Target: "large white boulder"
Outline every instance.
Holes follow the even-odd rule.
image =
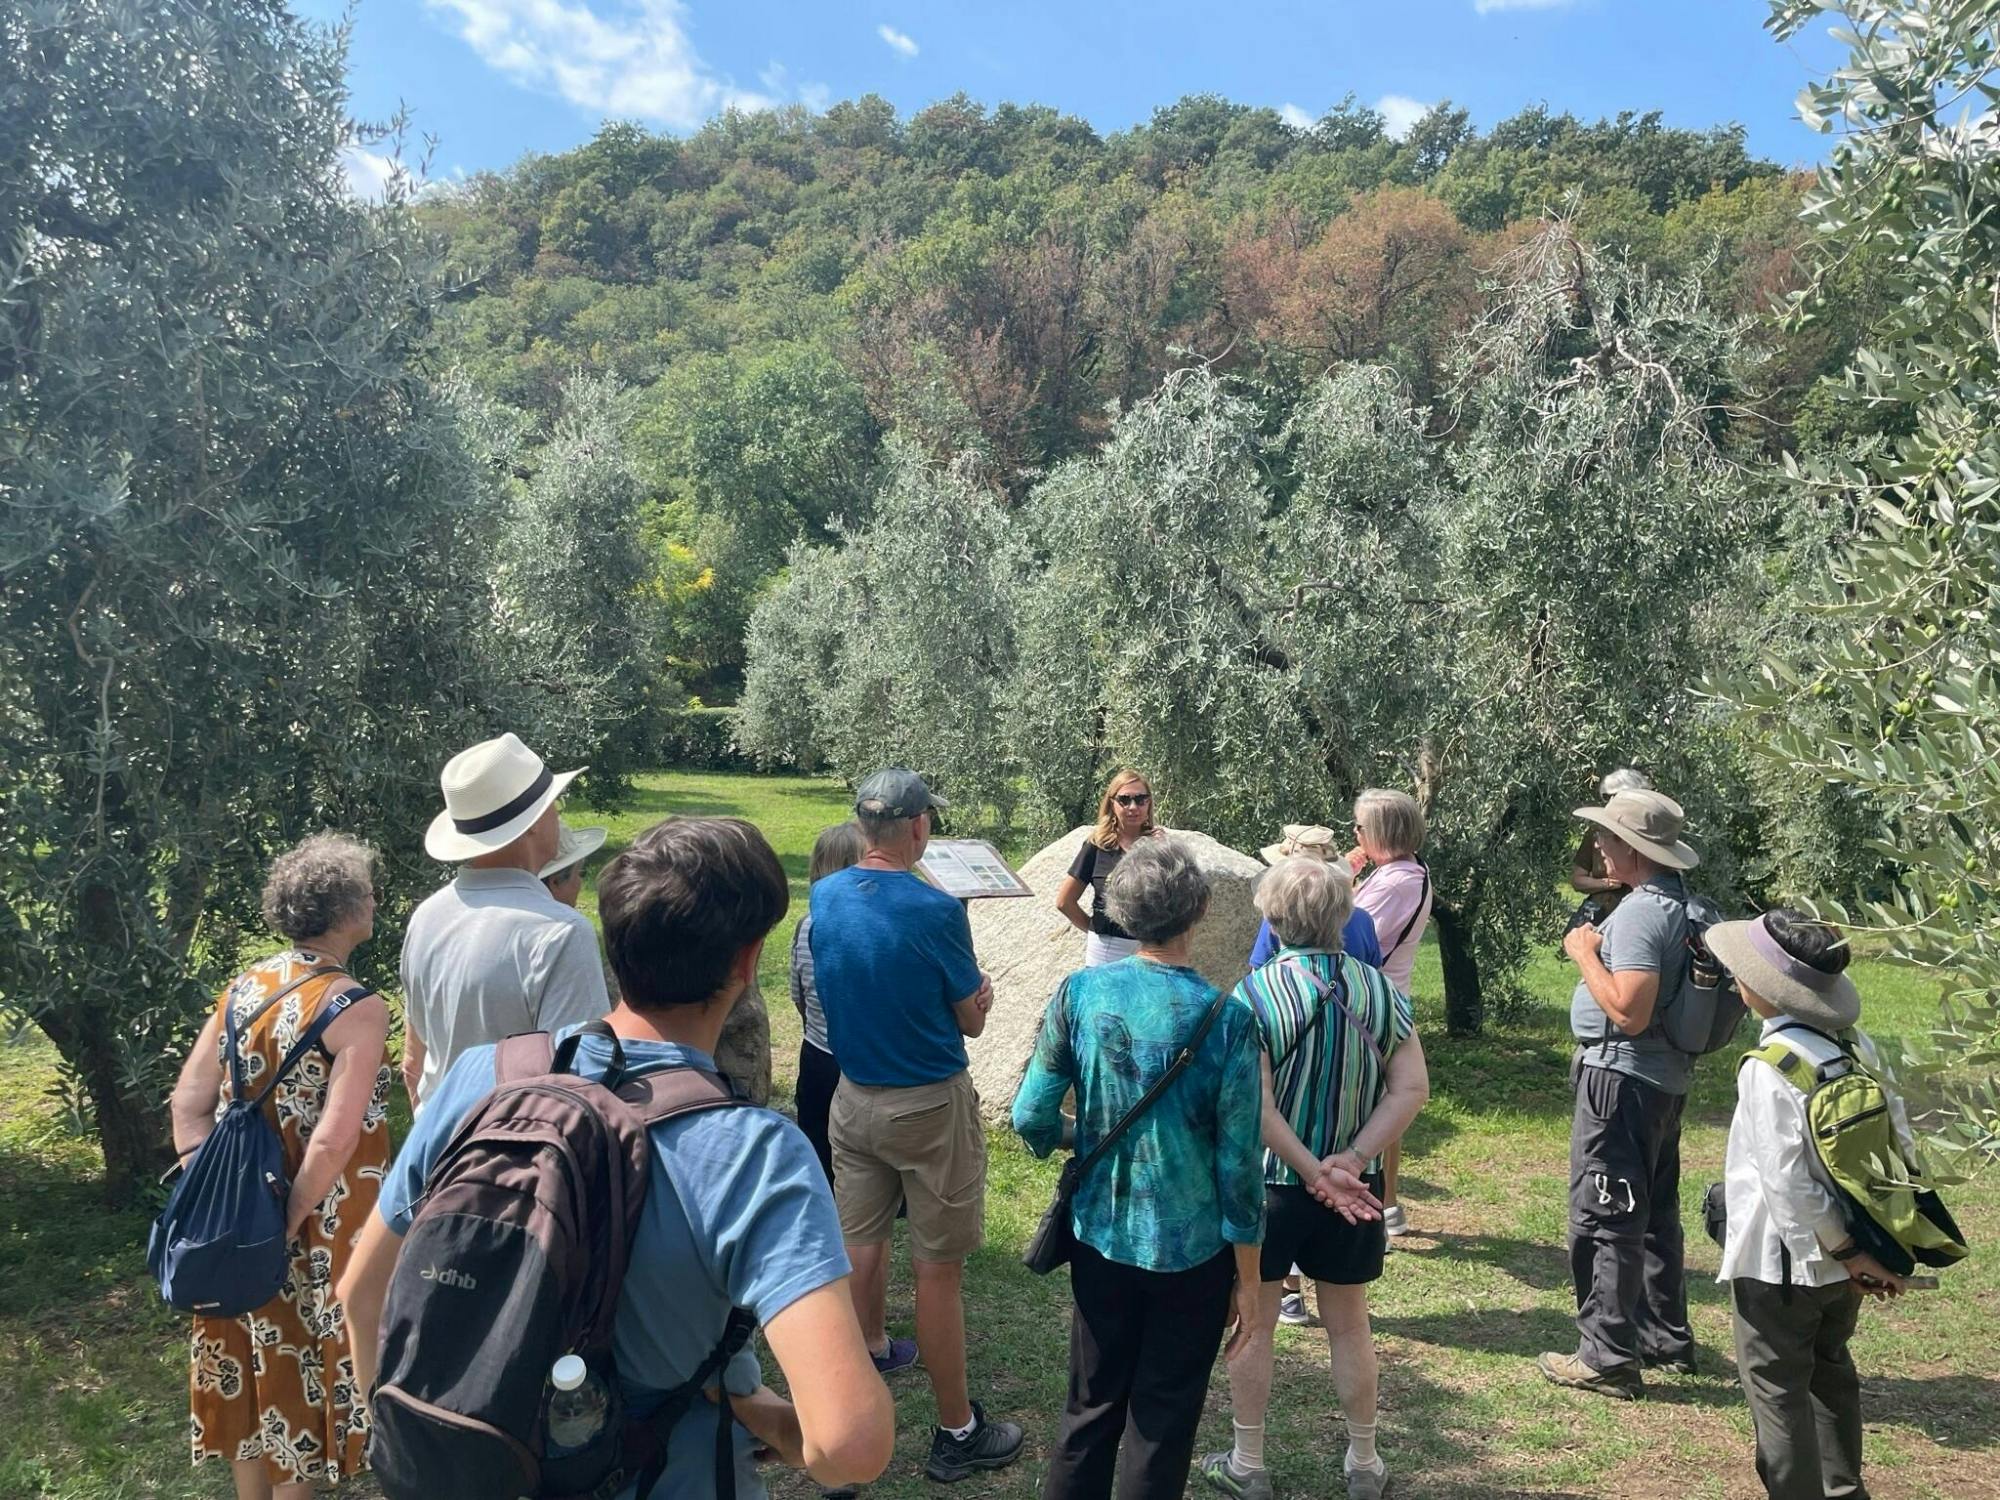
[[[972,900],[969,908],[977,961],[994,980],[994,1003],[982,1035],[968,1043],[971,1070],[987,1120],[1004,1124],[1034,1046],[1046,1006],[1062,979],[1083,964],[1084,937],[1055,910],[1056,893],[1090,827],[1077,828],[1032,856],[1018,872],[1036,894],[1026,898]],[[1172,831],[1190,849],[1208,877],[1211,889],[1210,909],[1194,935],[1191,957],[1194,966],[1213,984],[1228,990],[1244,976],[1260,919],[1251,899],[1254,884],[1264,865],[1200,832]],[[1083,905],[1090,907],[1091,893],[1086,889]]]

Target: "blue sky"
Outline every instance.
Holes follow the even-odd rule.
[[[1203,0],[665,0],[358,0],[350,68],[355,112],[378,119],[407,104],[418,132],[439,138],[432,171],[439,176],[507,166],[527,151],[560,151],[588,139],[603,119],[626,118],[683,134],[726,107],[826,101],[878,92],[906,114],[961,90],[980,100],[1044,103],[1085,118],[1106,133],[1145,121],[1156,107],[1192,92],[1213,92],[1309,120],[1350,92],[1383,108],[1395,126],[1447,96],[1485,126],[1535,102],[1589,117],[1658,108],[1673,125],[1744,124],[1752,150],[1787,164],[1819,160],[1829,141],[1798,124],[1791,101],[1837,55],[1822,37],[1780,47],[1762,29],[1765,0],[1241,0],[1235,6]],[[331,20],[342,0],[300,0],[305,14]]]

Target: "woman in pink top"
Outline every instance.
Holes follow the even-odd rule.
[[[1424,814],[1414,798],[1403,792],[1371,787],[1360,794],[1354,806],[1357,845],[1347,857],[1358,880],[1364,870],[1373,870],[1355,889],[1354,906],[1368,912],[1375,925],[1382,956],[1381,969],[1400,990],[1409,995],[1414,961],[1431,913],[1432,893],[1428,871],[1416,856],[1426,834]],[[1397,1198],[1401,1141],[1384,1150],[1384,1225],[1391,1237],[1407,1232],[1407,1217]]]

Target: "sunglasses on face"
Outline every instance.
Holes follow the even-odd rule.
[[[1144,806],[1150,803],[1151,798],[1150,793],[1115,794],[1113,801],[1118,805],[1127,808],[1134,808]]]

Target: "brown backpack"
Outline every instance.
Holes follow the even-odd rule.
[[[390,1280],[383,1317],[368,1459],[388,1500],[489,1500],[493,1497],[612,1497],[635,1482],[641,1500],[664,1471],[668,1434],[755,1329],[750,1313],[734,1310],[711,1355],[644,1420],[627,1419],[619,1393],[612,1341],[621,1287],[649,1185],[651,1126],[685,1115],[749,1102],[725,1077],[686,1066],[626,1080],[624,1051],[609,1026],[599,1020],[553,1047],[548,1033],[513,1035],[495,1049],[495,1089],[468,1114],[430,1172]],[[598,1436],[580,1449],[551,1459],[545,1451],[551,1368],[562,1355],[579,1354],[608,1395],[609,1411]],[[716,1489],[719,1500],[733,1500],[735,1467],[729,1406],[717,1403]],[[614,1060],[602,1083],[571,1071],[583,1035],[609,1039]]]

